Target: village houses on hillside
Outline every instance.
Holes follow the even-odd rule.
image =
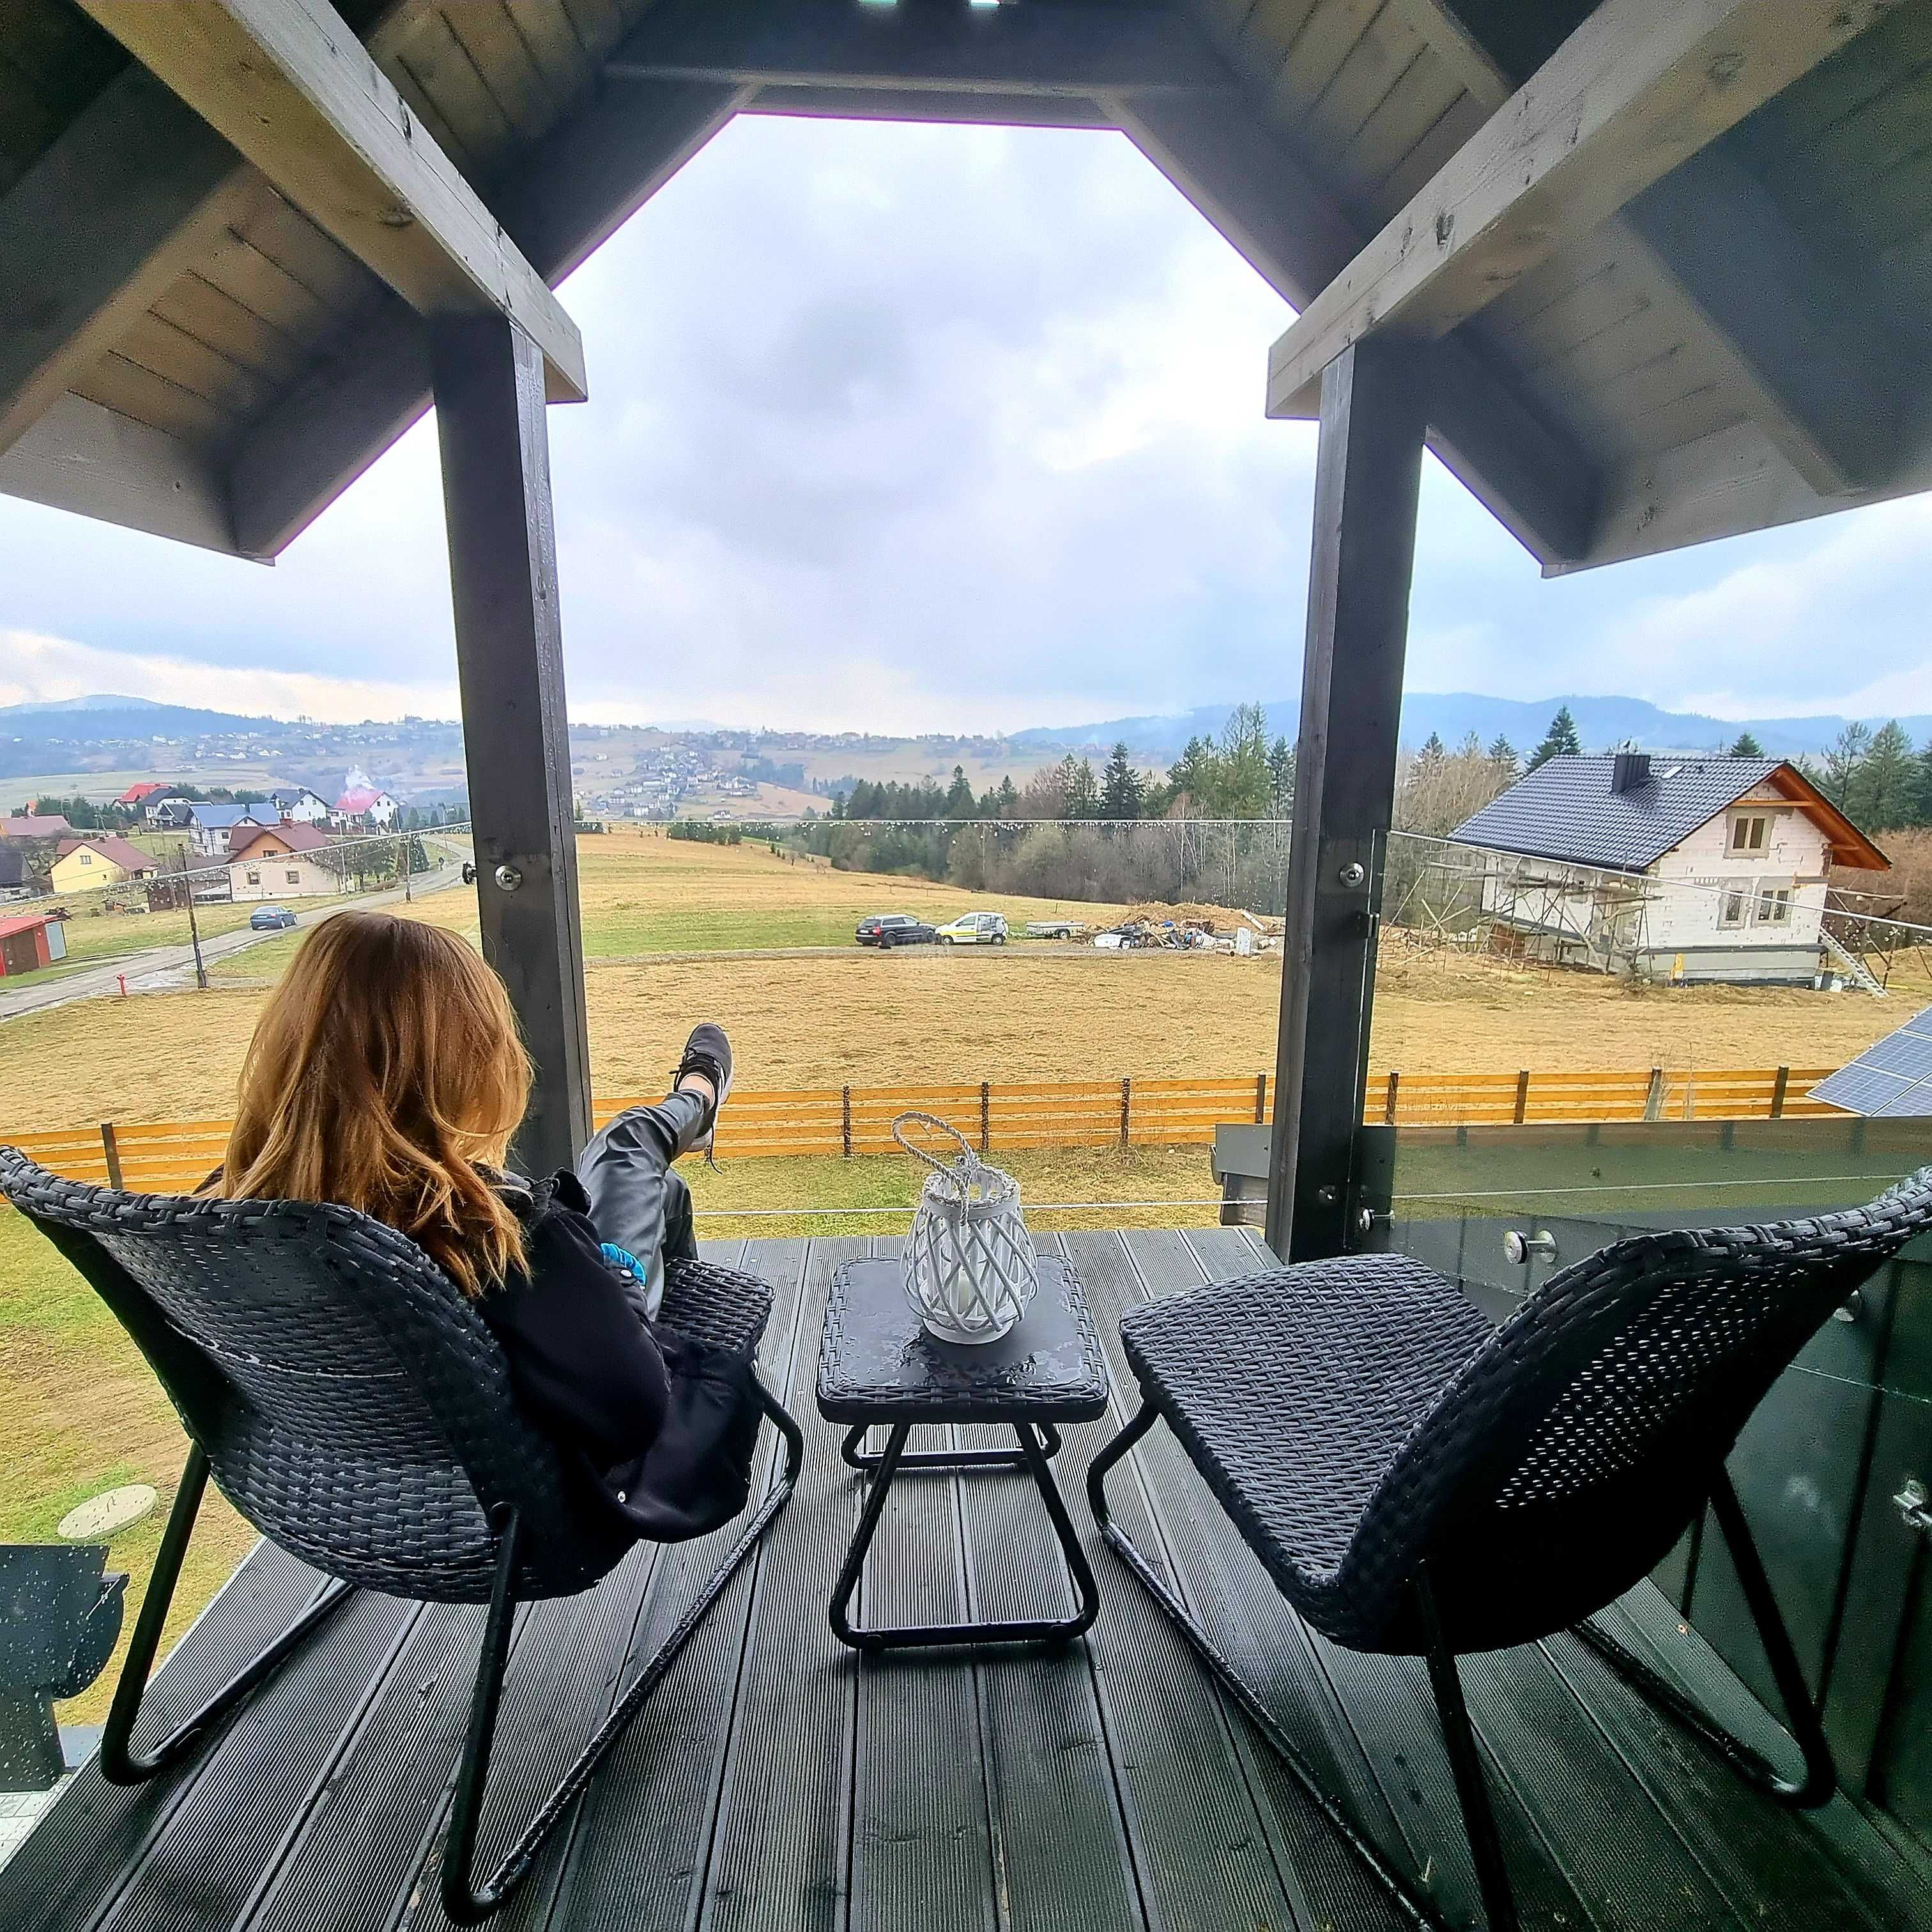
[[[1870,976],[1824,928],[1828,880],[1834,868],[1874,875],[1890,868],[1886,856],[1792,764],[1773,758],[1656,757],[1628,751],[1598,756],[1556,756],[1536,768],[1450,833],[1451,842],[1484,851],[1479,906],[1503,943],[1525,957],[1666,980],[1819,984],[1833,976],[1862,986]]]

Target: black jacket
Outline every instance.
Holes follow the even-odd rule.
[[[710,1346],[644,1316],[642,1288],[624,1280],[604,1257],[582,1184],[566,1170],[536,1184],[511,1179],[502,1190],[524,1225],[528,1266],[484,1294],[476,1305],[508,1357],[514,1396],[530,1420],[557,1445],[566,1467],[596,1508],[617,1516],[633,1535],[669,1542],[706,1533],[736,1516],[747,1500],[760,1412],[750,1358]]]

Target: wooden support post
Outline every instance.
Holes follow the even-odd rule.
[[[1388,1076],[1384,1108],[1384,1123],[1391,1128],[1396,1125],[1400,1076],[1398,1070],[1391,1069]]]
[[[100,1129],[109,1187],[118,1192],[123,1186],[122,1174],[116,1128],[112,1122],[102,1122]]]
[[[1267,1075],[1264,1072],[1256,1076],[1254,1120],[1256,1124],[1264,1124],[1267,1119]]]
[[[1781,1065],[1776,1069],[1769,1108],[1769,1118],[1774,1119],[1781,1118],[1784,1111],[1790,1073],[1789,1066]]]
[[[982,1159],[990,1153],[990,1082],[982,1082],[980,1090],[980,1150]]]
[[[484,956],[505,980],[536,1070],[530,1107],[513,1152],[524,1171],[538,1175],[571,1164],[590,1134],[589,1060],[571,773],[541,351],[519,326],[499,315],[440,317],[433,326],[433,364]]]
[[[1124,1078],[1121,1081],[1119,1128],[1120,1150],[1124,1156],[1130,1151],[1131,1143],[1131,1108],[1132,1085],[1130,1078]]]
[[[1394,340],[1363,341],[1345,350],[1323,371],[1311,561],[1266,1226],[1268,1245],[1292,1262],[1343,1252],[1354,1220],[1354,1155],[1363,1116],[1382,861],[1390,818],[1426,400],[1420,358],[1411,346]]]
[[[846,1084],[842,1089],[842,1138],[843,1156],[849,1159],[853,1154],[853,1140],[850,1086]]]
[[[1530,1075],[1528,1070],[1520,1070],[1517,1078],[1513,1120],[1514,1124],[1522,1124],[1526,1122],[1529,1090]]]

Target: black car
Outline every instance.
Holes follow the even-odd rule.
[[[874,945],[884,948],[913,944],[938,943],[937,928],[903,914],[871,916],[862,921],[856,928],[855,938],[860,946]]]

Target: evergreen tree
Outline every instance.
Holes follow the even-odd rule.
[[[953,820],[970,819],[976,815],[976,806],[974,792],[961,765],[956,764],[944,805],[944,817]]]
[[[1556,756],[1580,755],[1582,748],[1574,721],[1566,705],[1560,706],[1543,741],[1531,755],[1527,769],[1534,771]]]
[[[1293,812],[1296,748],[1284,735],[1276,737],[1268,754],[1270,811],[1276,818],[1287,818]]]
[[[1238,706],[1223,728],[1210,816],[1232,818],[1255,819],[1266,814],[1272,790],[1265,712],[1258,703]]]
[[[1090,760],[1083,757],[1072,771],[1067,784],[1066,816],[1072,819],[1091,820],[1100,815],[1100,791],[1099,782]]]
[[[1918,826],[1932,826],[1932,738],[1928,740],[1918,756],[1913,802],[1914,809],[1912,823]]]
[[[1418,762],[1427,766],[1439,765],[1447,757],[1447,748],[1439,735],[1432,730],[1418,753]]]
[[[1498,778],[1503,786],[1514,783],[1520,774],[1520,755],[1507,737],[1499,734],[1486,749],[1486,760],[1495,769]]]
[[[1856,810],[1849,811],[1856,823],[1876,832],[1896,829],[1910,824],[1916,800],[1917,771],[1910,738],[1896,720],[1888,722],[1874,735],[1854,790]]]
[[[1850,813],[1862,765],[1870,747],[1871,734],[1865,724],[1855,722],[1846,725],[1825,752],[1820,788],[1834,804]]]
[[[996,796],[994,815],[1004,819],[1017,816],[1019,795],[1010,775],[1004,775]]]
[[[1760,743],[1748,729],[1741,732],[1730,748],[1727,755],[1731,757],[1760,758],[1766,755]]]
[[[1207,740],[1197,736],[1190,738],[1169,770],[1168,787],[1171,799],[1177,800],[1185,796],[1196,814],[1205,815],[1208,799],[1214,788],[1214,748]]]
[[[1103,772],[1100,802],[1100,815],[1105,819],[1120,820],[1135,819],[1140,816],[1144,793],[1144,781],[1132,764],[1128,746],[1123,741],[1116,743]]]

